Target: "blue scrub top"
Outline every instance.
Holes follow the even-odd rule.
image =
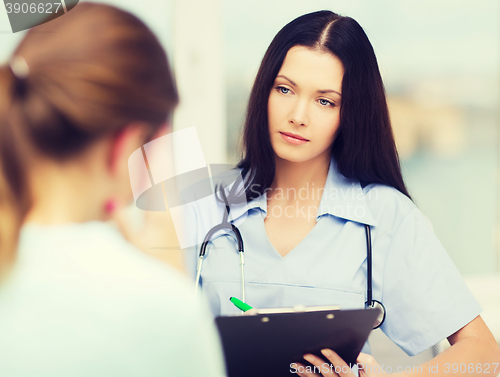
[[[346,178],[337,171],[336,162],[332,160],[316,217],[317,223],[307,236],[283,258],[270,242],[263,223],[267,213],[267,199],[265,194],[245,204],[233,206],[230,212],[234,224],[239,228],[244,242],[246,303],[257,308],[266,308],[327,305],[339,305],[342,309],[363,308],[366,300],[367,251],[364,224],[371,225],[373,262],[373,298],[382,302],[386,309],[386,319],[380,329],[409,355],[414,355],[436,344],[461,328],[479,315],[482,309],[434,233],[430,223],[410,199],[394,188],[379,184],[371,184],[362,188],[358,181]],[[212,238],[203,263],[201,282],[203,294],[207,297],[214,315],[234,315],[240,312],[228,299],[233,296],[241,299],[241,278],[237,246],[233,235],[220,231]],[[181,245],[191,245],[186,250],[187,268],[195,276],[200,244],[208,231],[223,220],[224,206],[211,195],[183,206],[183,215],[186,222],[185,231],[180,237]]]

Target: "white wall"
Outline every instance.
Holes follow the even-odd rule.
[[[176,129],[180,129],[192,126],[196,127],[207,163],[226,163],[226,121],[224,72],[222,42],[222,10],[219,0],[175,0],[174,13],[174,67],[180,94],[181,102],[175,114],[174,122]]]

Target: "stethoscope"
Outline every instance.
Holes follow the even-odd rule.
[[[241,281],[241,291],[242,301],[246,303],[245,296],[244,259],[244,246],[240,231],[237,227],[228,220],[230,209],[229,203],[223,188],[219,191],[225,204],[226,210],[223,216],[222,222],[209,230],[204,239],[201,245],[199,255],[197,266],[195,293],[196,296],[201,277],[201,273],[203,261],[209,243],[214,234],[221,230],[228,230],[234,233],[237,243],[238,252],[240,259]],[[386,311],[384,305],[379,301],[372,298],[372,255],[371,230],[369,224],[364,224],[365,228],[367,251],[367,300],[365,303],[365,308],[379,308],[379,315],[373,328],[376,329],[382,325],[386,317]]]

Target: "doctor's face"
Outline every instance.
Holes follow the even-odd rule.
[[[301,46],[294,46],[288,51],[281,68],[276,78],[268,100],[268,118],[270,139],[275,155],[279,158],[293,162],[303,162],[315,159],[326,159],[329,163],[330,155],[330,148],[335,138],[339,125],[342,80],[344,72],[343,64],[336,56],[330,53]]]

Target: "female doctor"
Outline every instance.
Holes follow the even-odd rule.
[[[438,367],[439,374],[446,374],[445,363],[472,364],[478,367],[470,374],[485,374],[486,364],[500,362],[500,351],[491,333],[479,315],[481,308],[433,232],[429,223],[412,201],[403,181],[388,114],[384,89],[373,49],[364,31],[355,20],[326,10],[301,16],[287,24],[274,38],[263,59],[250,96],[244,132],[244,156],[239,165],[244,184],[245,205],[230,206],[230,220],[239,229],[244,246],[245,301],[251,306],[261,308],[336,304],[343,308],[364,308],[367,304],[367,224],[371,233],[373,299],[384,304],[386,317],[381,326],[383,332],[410,355],[416,355],[447,337],[452,346],[429,363]],[[239,311],[229,300],[230,296],[241,297],[241,275],[237,244],[233,231],[221,230],[211,237],[203,262],[200,283],[215,315],[235,314]],[[188,215],[191,243],[199,246],[209,230],[222,221],[225,205],[218,200],[199,200],[190,202]],[[336,367],[346,365],[334,352],[324,353]],[[361,353],[359,361],[368,365],[377,365],[372,356]],[[189,255],[191,271],[195,272],[199,249]],[[296,372],[303,376],[316,376],[299,364]],[[324,362],[312,355],[305,355],[314,366]],[[351,375],[350,371],[337,373],[343,377]]]

